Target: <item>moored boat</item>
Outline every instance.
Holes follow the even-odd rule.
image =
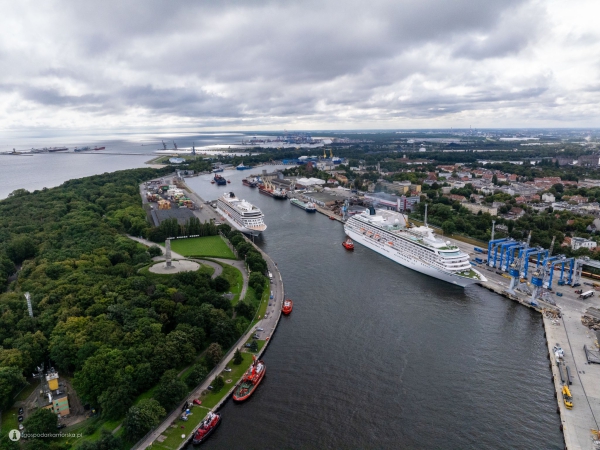
[[[273,190],[272,190],[268,188],[263,184],[259,185],[259,192],[262,194],[267,195],[273,197]]]
[[[282,313],[286,315],[288,315],[292,312],[293,306],[293,301],[290,299],[285,299],[283,303],[282,309]]]
[[[304,202],[298,199],[294,198],[293,198],[289,200],[291,204],[300,208],[306,211],[307,212],[312,213],[316,211],[316,208],[314,203],[310,202]]]
[[[287,199],[287,191],[284,189],[277,188],[273,190],[272,195],[275,199]]]
[[[194,434],[192,441],[193,445],[198,445],[205,441],[221,423],[221,417],[220,413],[209,412],[205,420],[201,423],[199,427]]]
[[[95,151],[104,150],[105,148],[104,146],[98,147],[97,146],[91,149]]]
[[[347,250],[354,250],[354,245],[353,241],[349,238],[347,238],[342,244],[346,249]]]
[[[266,372],[266,366],[262,360],[257,360],[253,354],[253,363],[243,377],[233,394],[233,400],[239,402],[247,400],[253,393],[262,380]]]
[[[258,186],[258,182],[254,179],[245,178],[242,180],[242,184],[249,187],[254,188]]]
[[[237,170],[244,170],[251,169],[251,167],[249,166],[245,166],[242,161],[242,163],[237,166],[236,167]]]

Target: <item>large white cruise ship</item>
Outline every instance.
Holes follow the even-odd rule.
[[[240,231],[244,233],[256,236],[265,231],[267,227],[264,221],[264,216],[259,208],[244,200],[239,200],[233,192],[226,192],[218,199],[216,208],[231,225]]]
[[[351,239],[404,266],[425,274],[462,287],[483,281],[487,281],[485,277],[471,266],[468,255],[462,252],[455,246],[436,237],[428,226],[413,227],[407,226],[407,222],[403,214],[392,211],[371,209],[349,218],[344,227],[346,233]]]

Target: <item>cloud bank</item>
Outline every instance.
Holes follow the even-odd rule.
[[[598,8],[594,1],[522,0],[473,1],[461,0],[373,0],[367,3],[352,0],[220,2],[176,1],[42,1],[2,2],[3,28],[0,49],[0,129],[133,129],[141,127],[229,129],[361,128],[539,126],[592,127],[600,124],[600,90],[599,77],[600,32],[594,22]]]

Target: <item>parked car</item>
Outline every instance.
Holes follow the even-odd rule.
[[[18,418],[18,422],[23,422],[24,418],[22,415],[19,415]]]
[[[61,429],[66,427],[68,425],[60,423],[58,424],[57,425],[57,429]]]
[[[233,370],[231,368],[227,367],[223,370],[226,372],[230,372]]]
[[[20,415],[23,415],[24,411],[22,407],[20,407],[18,411],[19,416]]]
[[[259,327],[255,330],[258,331],[263,331],[265,330],[261,327]]]

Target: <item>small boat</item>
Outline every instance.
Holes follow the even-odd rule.
[[[95,151],[104,150],[105,148],[104,146],[100,147],[97,146],[91,149]]]
[[[243,377],[241,381],[235,390],[232,397],[234,401],[241,402],[247,400],[253,393],[262,380],[266,372],[266,366],[262,360],[257,360],[255,355],[253,355],[253,363]]]
[[[220,424],[221,422],[221,417],[220,413],[209,412],[205,420],[201,423],[199,427],[194,434],[192,441],[193,445],[198,445],[205,441]]]
[[[229,180],[227,180],[227,183],[231,183],[231,181]]]
[[[216,183],[218,185],[225,185],[227,184],[227,180],[223,177],[221,175],[215,174],[214,178],[213,179]]]
[[[215,184],[215,181],[213,180],[211,180],[211,184]]]
[[[285,299],[282,308],[282,312],[283,314],[288,315],[292,312],[293,306],[293,301],[290,299]]]
[[[242,163],[237,166],[236,167],[237,170],[244,170],[251,169],[251,167],[249,166],[245,166],[242,161]]]
[[[342,244],[346,250],[350,250],[348,251],[354,250],[354,246],[353,241],[349,238],[347,238]]]

